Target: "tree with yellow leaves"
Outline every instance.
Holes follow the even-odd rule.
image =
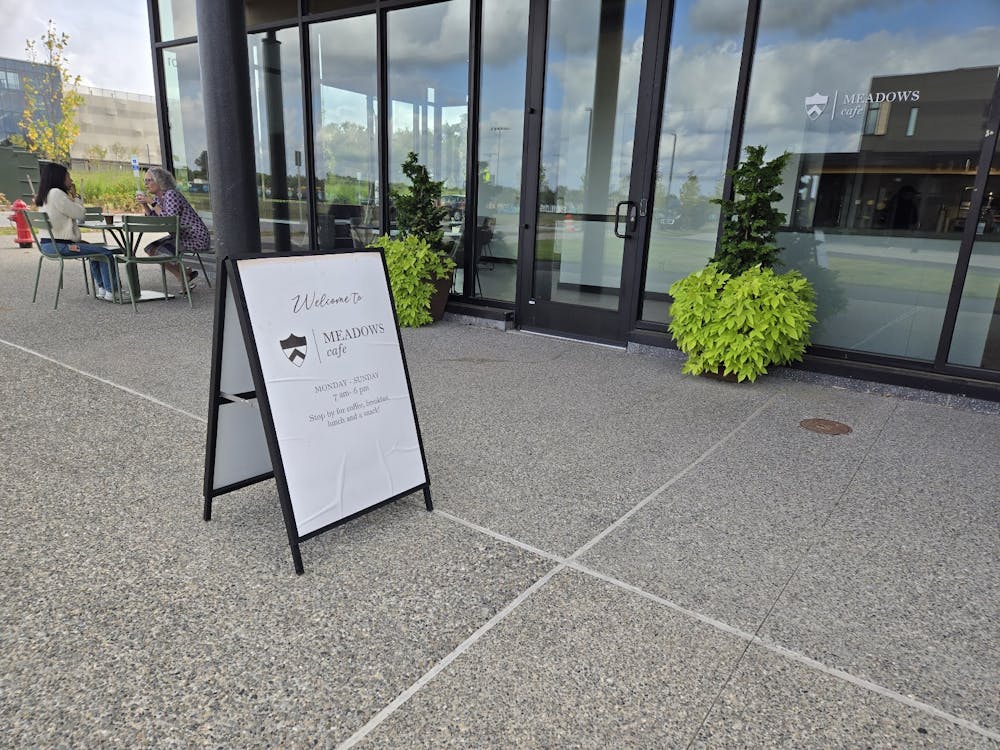
[[[65,55],[69,40],[68,34],[57,32],[53,23],[49,19],[47,30],[38,43],[34,40],[26,40],[26,51],[29,62],[45,64],[45,72],[37,77],[27,75],[22,78],[25,106],[20,122],[21,134],[11,139],[14,144],[27,149],[42,159],[66,163],[70,157],[70,149],[80,131],[76,116],[83,97],[77,90],[81,77],[70,75]]]

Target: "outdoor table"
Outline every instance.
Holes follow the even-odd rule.
[[[94,231],[101,230],[111,235],[118,247],[117,250],[113,249],[118,255],[129,255],[131,248],[122,217],[116,215],[112,222],[80,222],[79,229]],[[164,299],[164,292],[152,290],[141,290],[140,285],[137,266],[133,264],[126,264],[126,275],[130,294],[136,302],[141,302]],[[167,294],[165,298],[172,299],[174,295]]]

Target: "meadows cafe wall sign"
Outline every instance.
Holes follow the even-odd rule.
[[[832,96],[833,106],[829,107],[831,121],[838,116],[852,119],[865,114],[872,104],[903,102],[915,103],[920,101],[920,90],[902,90],[883,92],[846,92],[842,94],[838,88]],[[818,91],[804,99],[805,112],[809,119],[814,121],[823,116],[828,107],[831,97]]]
[[[297,573],[304,572],[298,543],[376,507],[423,488],[426,510],[432,510],[428,472],[406,364],[382,254],[373,250],[344,253],[270,254],[226,259],[220,274],[213,352],[211,404],[205,464],[205,520],[211,519],[213,497],[274,477]]]

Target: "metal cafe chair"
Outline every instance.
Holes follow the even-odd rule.
[[[211,289],[211,282],[205,268],[200,252],[195,249],[189,249],[183,246],[179,246],[177,257],[179,261],[184,257],[190,258],[193,256],[197,261],[201,269],[201,276],[205,281],[206,285]]]
[[[104,220],[103,207],[99,206],[84,206],[85,213],[84,222],[89,225],[104,225]],[[107,245],[107,232],[103,228],[101,229],[103,241]]]
[[[169,298],[166,279],[166,263],[181,263],[179,255],[162,255],[139,257],[138,253],[140,240],[145,233],[166,234],[172,238],[175,248],[180,247],[179,230],[179,220],[177,216],[123,216],[124,233],[126,238],[126,254],[115,259],[124,266],[127,275],[131,267],[142,265],[160,265],[164,300]],[[184,290],[190,306],[193,307],[187,275],[181,265],[181,277]],[[131,295],[131,301],[134,313],[138,311],[136,300],[138,289],[134,289]]]
[[[24,211],[34,242],[40,254],[33,294],[32,303],[36,301],[39,282],[42,265],[46,259],[58,262],[60,267],[58,284],[55,297],[54,310],[58,307],[59,294],[63,286],[64,260],[82,260],[85,288],[87,295],[92,294],[89,278],[87,272],[87,260],[93,260],[108,264],[110,269],[110,261],[108,256],[98,253],[83,251],[66,256],[59,253],[55,247],[56,243],[47,214],[42,211]],[[47,251],[39,240],[38,231],[44,231],[52,243]]]

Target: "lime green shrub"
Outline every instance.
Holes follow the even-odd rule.
[[[809,281],[797,271],[775,274],[780,248],[774,242],[786,216],[773,206],[783,198],[778,188],[790,157],[787,152],[770,161],[764,162],[765,146],[746,146],[746,161],[726,173],[733,178],[733,197],[712,201],[722,206],[723,228],[715,258],[703,269],[673,283],[668,291],[673,299],[669,329],[679,349],[689,355],[682,372],[693,374],[712,373],[753,381],[773,364],[788,364],[802,359],[816,315],[815,292]]]
[[[737,276],[724,272],[714,263],[672,284],[669,291],[674,300],[670,309],[672,319],[669,328],[680,350],[689,355],[682,372],[696,375],[706,372],[737,376],[737,381],[754,380],[772,364],[782,365],[800,360],[809,341],[809,332],[816,308],[813,289],[807,280],[796,270],[777,275],[772,269],[756,265]]]
[[[414,235],[394,237],[382,235],[368,246],[381,249],[385,257],[399,325],[406,327],[416,327],[431,323],[430,302],[435,289],[433,279],[449,278],[456,265],[450,257],[433,249],[427,241]]]

